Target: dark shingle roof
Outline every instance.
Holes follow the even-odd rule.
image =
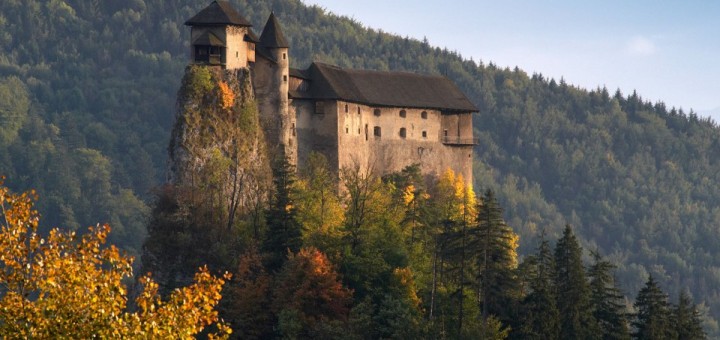
[[[243,16],[238,13],[228,1],[214,1],[194,16],[186,21],[185,25],[191,26],[198,25],[233,25],[249,27],[252,26]]]
[[[454,111],[478,112],[477,108],[450,79],[442,76],[424,75],[405,72],[383,72],[377,71],[344,69],[339,67],[315,62],[303,73],[310,76],[311,84],[309,92],[301,96],[305,98],[322,99],[337,99],[369,105],[399,107],[436,109]]]
[[[225,44],[216,35],[210,32],[205,32],[193,41],[193,45],[196,45],[223,46],[224,48]]]
[[[260,37],[260,42],[264,47],[271,48],[288,48],[289,46],[282,32],[281,27],[274,14],[275,13],[271,13],[263,30]]]
[[[248,33],[244,36],[244,41],[250,41],[248,42],[258,43],[259,41],[258,37],[255,34],[252,30],[253,29],[248,29]]]

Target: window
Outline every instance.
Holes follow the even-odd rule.
[[[292,126],[292,136],[296,136],[296,130],[295,123],[293,123]]]
[[[358,127],[357,132],[359,136],[361,132],[361,131],[360,127]]]
[[[365,124],[364,133],[365,131],[365,139],[367,142],[368,138],[368,124]]]
[[[374,136],[379,137],[381,137],[381,128],[379,126],[375,126],[373,132]]]
[[[346,134],[349,134],[349,129],[350,128],[346,127]]]
[[[349,109],[348,104],[345,104],[344,109],[345,113],[348,113],[349,111]]]
[[[240,52],[236,51],[236,57],[239,57],[239,53]]]
[[[316,101],[318,102],[315,102],[315,113],[318,114],[323,114],[325,113],[324,106],[324,102],[320,101]]]
[[[421,114],[421,118],[423,119],[427,119],[428,114],[427,113],[426,111],[422,111]]]
[[[422,136],[423,138],[427,138],[427,132],[426,131],[422,131]]]
[[[285,60],[287,58],[286,53],[283,53],[282,55],[282,59]]]
[[[359,105],[357,108],[357,113],[358,115],[361,114],[361,109]]]
[[[406,116],[406,112],[405,110],[401,110],[399,113],[400,117],[405,118]]]
[[[287,75],[283,75],[283,81],[286,82],[287,82],[288,78],[287,80]]]
[[[381,110],[379,109],[375,109],[374,111],[374,115],[376,116],[380,116],[381,114]]]
[[[406,138],[406,128],[400,128],[399,134],[401,138]]]

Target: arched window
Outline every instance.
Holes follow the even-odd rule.
[[[423,119],[427,119],[428,114],[427,113],[426,111],[422,111],[421,114],[421,118]]]
[[[374,113],[375,116],[380,116],[381,114],[381,110],[379,109],[375,109],[373,113]]]
[[[401,110],[399,113],[400,117],[405,118],[406,116],[406,110]]]
[[[406,138],[406,128],[400,128],[399,134],[401,138]]]

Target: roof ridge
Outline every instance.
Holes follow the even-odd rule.
[[[246,27],[250,27],[253,25],[237,11],[229,1],[215,0],[192,17],[183,24],[190,26],[199,25],[234,25]]]

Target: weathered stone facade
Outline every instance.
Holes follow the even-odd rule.
[[[275,154],[283,153],[293,163],[302,167],[311,152],[324,153],[335,172],[346,167],[358,166],[363,170],[372,170],[380,174],[396,171],[417,163],[427,175],[439,175],[449,167],[462,175],[469,184],[472,180],[472,153],[474,143],[471,114],[477,110],[448,78],[405,73],[347,70],[316,63],[306,70],[291,69],[289,48],[276,17],[272,13],[258,41],[248,26],[220,25],[209,30],[226,45],[227,57],[221,65],[228,69],[248,67],[251,71],[253,86],[262,124],[270,151]],[[192,40],[203,41],[193,24],[228,17],[234,22],[246,22],[225,3],[216,1],[187,23],[192,26]]]

